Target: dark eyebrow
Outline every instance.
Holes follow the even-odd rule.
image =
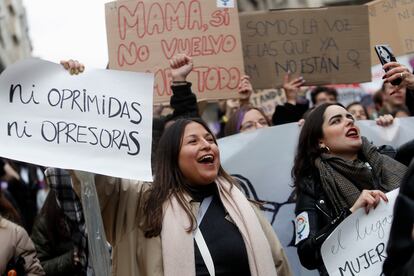
[[[341,114],[339,114],[332,116],[329,120],[329,124],[333,119],[340,118],[343,116]]]
[[[351,119],[355,120],[353,115],[351,113],[347,113],[346,116],[347,118],[351,118]]]
[[[189,139],[198,137],[194,134],[191,134],[184,137],[186,140],[188,138]]]

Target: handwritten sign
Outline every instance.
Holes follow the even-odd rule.
[[[36,59],[28,59],[9,66],[0,76],[0,109],[3,113],[0,117],[0,156],[7,158],[48,166],[88,171],[113,176],[133,179],[152,180],[150,161],[152,129],[152,100],[153,74],[105,70],[89,70],[77,76],[72,76],[60,65]]]
[[[284,93],[282,89],[276,89],[272,88],[274,89],[254,90],[253,93],[250,98],[250,103],[254,106],[261,108],[268,118],[271,119],[273,114],[275,110],[276,105],[280,105],[285,103],[286,102],[286,98]]]
[[[386,247],[388,240],[392,222],[393,214],[393,209],[399,189],[387,193],[388,203],[381,201],[375,210],[371,210],[367,216],[364,208],[359,209],[347,218],[336,228],[322,245],[321,250],[323,260],[329,274],[334,276],[339,275],[343,276],[348,275],[353,275],[376,276],[381,275],[383,263],[386,257]]]
[[[373,48],[377,44],[387,44],[391,46],[395,56],[403,55],[414,52],[414,31],[412,27],[414,24],[414,1],[401,1],[377,0],[366,4],[369,9],[370,35],[371,46],[372,64],[374,65],[379,63],[379,60]]]
[[[155,73],[154,102],[167,102],[172,93],[170,89],[170,73],[168,60],[178,53],[184,53],[192,57],[195,65],[187,80],[192,81],[194,90],[200,100],[237,98],[237,88],[240,78],[243,73],[243,64],[238,15],[236,1],[220,1],[234,7],[219,8],[216,1],[193,0],[189,1],[176,0],[166,1],[142,0],[144,1],[131,0],[129,1],[117,1],[106,4],[106,18],[110,68],[124,70],[145,72],[150,71]]]
[[[366,6],[351,6],[316,9],[272,11],[267,11],[241,14],[240,18],[246,74],[250,75],[254,88],[263,89],[282,85],[284,75],[289,71],[295,76],[303,76],[306,81],[306,85],[315,85],[339,83],[350,83],[370,81],[371,77],[370,68],[370,52],[368,18],[368,10]]]

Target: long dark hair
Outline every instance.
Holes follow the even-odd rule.
[[[195,228],[196,220],[185,198],[186,188],[191,185],[185,178],[179,168],[178,158],[182,144],[182,140],[186,126],[191,123],[195,122],[201,125],[214,137],[213,133],[201,119],[194,118],[192,119],[179,119],[164,132],[159,142],[156,158],[156,166],[154,180],[145,197],[144,210],[145,218],[143,228],[146,237],[149,238],[157,236],[161,233],[163,214],[163,205],[171,196],[175,196],[182,207],[190,219],[191,223],[190,228],[186,231],[191,231]],[[222,176],[231,183],[234,184],[234,180],[228,175],[220,165],[218,176]],[[217,144],[215,137],[213,142]]]
[[[2,217],[13,222],[17,224],[22,225],[22,222],[19,214],[17,210],[13,207],[12,203],[8,200],[0,188],[0,221]]]
[[[297,193],[301,190],[302,180],[310,176],[314,176],[317,170],[315,166],[315,160],[320,156],[323,151],[319,146],[319,142],[323,137],[323,131],[322,127],[324,120],[324,114],[327,108],[332,105],[337,105],[343,107],[341,104],[335,103],[324,103],[315,108],[308,116],[301,130],[300,134],[292,171],[292,176]]]

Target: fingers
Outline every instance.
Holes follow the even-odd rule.
[[[305,82],[305,81],[301,75],[300,77],[296,78],[295,79],[291,81],[291,85],[292,85],[298,88],[304,84]]]
[[[392,115],[388,114],[381,116],[375,120],[377,125],[384,127],[388,126],[392,124],[393,124],[394,118]]]
[[[288,71],[284,76],[284,84],[286,84],[290,82],[290,72]]]
[[[360,207],[364,207],[367,214],[368,214],[370,209],[373,208],[375,209],[381,200],[381,199],[385,201],[386,202],[388,202],[388,199],[386,195],[382,191],[376,190],[363,190],[363,191],[357,201],[361,199],[362,206]]]
[[[393,68],[400,66],[401,65],[397,62],[389,62],[383,65],[383,69],[386,71]]]
[[[388,70],[384,76],[382,77],[385,81],[389,82],[394,81],[394,80],[399,78],[403,79],[411,73],[408,68],[396,62],[392,62],[385,64],[383,67],[384,70]]]
[[[178,54],[171,58],[169,62],[170,62],[170,66],[172,69],[176,69],[188,64],[190,64],[192,61],[192,59],[188,56],[184,54]]]
[[[80,73],[84,72],[85,66],[81,63],[76,60],[69,59],[71,60],[64,60],[60,61],[60,64],[67,70],[69,70],[70,74],[73,75],[77,75]]]
[[[241,79],[238,88],[238,93],[241,94],[242,94],[242,99],[248,97],[249,97],[253,90],[250,80],[250,77],[246,75],[244,75]]]

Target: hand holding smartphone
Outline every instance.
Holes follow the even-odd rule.
[[[381,63],[383,65],[389,62],[394,62],[397,60],[396,59],[389,45],[383,45],[375,45],[374,48]],[[392,86],[393,85],[399,85],[402,81],[401,77],[391,81]],[[386,72],[388,71],[387,69]]]

